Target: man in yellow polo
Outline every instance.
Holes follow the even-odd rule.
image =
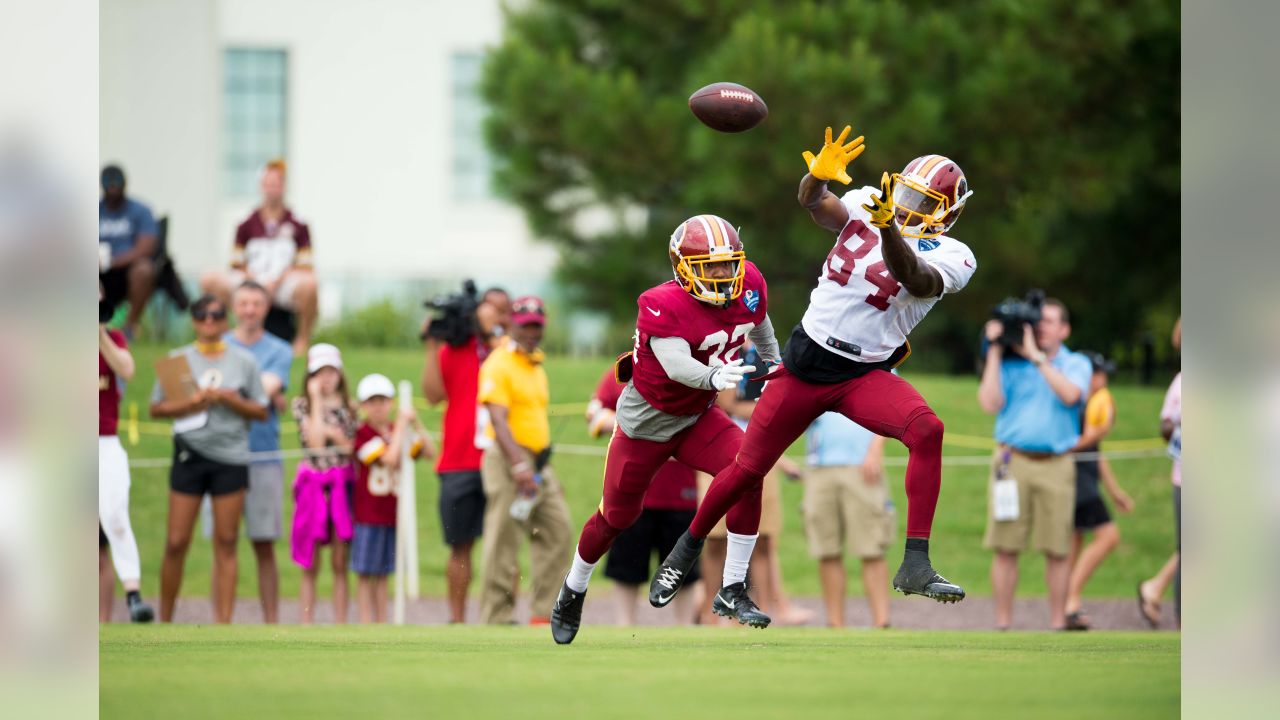
[[[555,602],[560,583],[569,568],[573,548],[571,522],[563,491],[547,463],[550,457],[549,390],[540,347],[545,323],[545,308],[539,297],[527,296],[512,302],[512,337],[489,355],[480,370],[478,399],[490,418],[487,433],[492,442],[484,453],[481,472],[486,499],[483,552],[484,577],[481,604],[482,622],[502,625],[513,621],[517,557],[521,535],[529,536],[532,571],[532,625],[549,622],[544,614]]]

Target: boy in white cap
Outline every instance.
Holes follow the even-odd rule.
[[[373,374],[363,378],[357,386],[357,396],[364,419],[355,433],[356,479],[354,493],[354,536],[351,549],[352,567],[358,575],[357,599],[361,623],[384,622],[387,603],[387,577],[394,571],[397,506],[396,477],[404,443],[410,443],[410,458],[433,457],[434,449],[416,413],[410,408],[403,409],[392,419],[394,386],[385,375]]]

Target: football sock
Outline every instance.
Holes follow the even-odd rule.
[[[730,532],[727,535],[727,551],[724,569],[722,586],[727,586],[740,582],[745,582],[747,572],[751,556],[759,534],[749,535],[742,535]]]
[[[579,593],[585,592],[590,578],[597,563],[593,562],[589,563],[583,560],[577,550],[575,550],[573,561],[565,583],[568,588],[574,592]]]
[[[911,420],[900,439],[908,449],[909,455],[905,479],[905,486],[908,503],[907,510],[907,537],[925,539],[929,537],[940,490],[943,430],[943,424],[931,410],[919,414]]]

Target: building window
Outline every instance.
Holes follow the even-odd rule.
[[[452,117],[452,178],[454,199],[462,201],[482,200],[492,197],[491,186],[492,158],[484,139],[484,124],[487,108],[480,94],[483,54],[479,52],[459,52],[453,54],[451,61]]]
[[[227,48],[223,57],[223,92],[224,188],[227,195],[233,197],[254,196],[257,192],[257,173],[269,159],[286,156],[287,52],[275,49]]]

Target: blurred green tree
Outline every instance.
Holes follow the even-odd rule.
[[[1167,338],[1180,300],[1179,10],[1176,2],[1075,0],[900,3],[866,0],[776,3],[681,0],[533,0],[507,9],[504,39],[486,58],[483,92],[492,108],[486,136],[499,158],[496,187],[523,208],[536,235],[560,248],[559,276],[575,302],[608,312],[615,322],[615,344],[626,345],[639,291],[670,277],[664,245],[672,229],[690,215],[709,211],[739,224],[748,253],[769,279],[771,314],[782,335],[798,320],[833,238],[812,223],[793,198],[804,169],[800,151],[820,147],[824,126],[850,124],[867,138],[868,151],[850,167],[855,186],[876,183],[882,170],[898,170],[918,154],[945,153],[963,166],[975,194],[953,234],[974,249],[980,268],[968,289],[940,304],[913,335],[914,366],[957,371],[971,369],[981,322],[994,302],[1037,286],[1064,300],[1073,311],[1074,346],[1124,353],[1148,331]],[[740,135],[719,134],[701,125],[688,111],[685,100],[696,88],[722,79],[743,83],[763,95],[772,114],[761,126]]]

